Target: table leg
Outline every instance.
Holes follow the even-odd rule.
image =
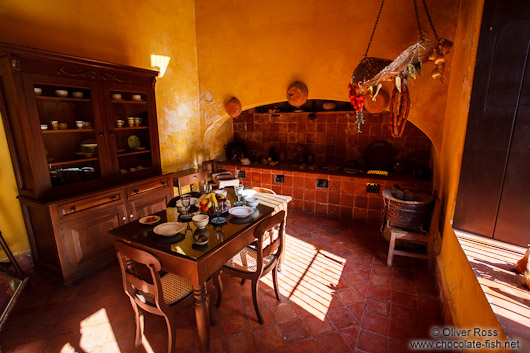
[[[203,283],[199,285],[193,285],[193,293],[195,301],[195,311],[196,321],[199,343],[199,352],[204,353],[210,353],[210,336],[209,311],[207,298],[207,294],[206,287]]]
[[[278,267],[277,271],[282,272],[282,267],[284,259],[285,243],[285,238],[287,222],[287,217],[288,207],[286,206],[282,208],[285,212],[285,224],[283,233],[279,236],[282,236],[283,237],[282,242],[283,246],[282,253],[279,259]]]

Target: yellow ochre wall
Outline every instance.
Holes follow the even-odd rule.
[[[468,117],[468,113],[475,65],[484,0],[474,1],[461,0],[461,5],[453,54],[451,78],[448,89],[448,102],[445,113],[442,145],[438,165],[440,186],[439,187],[443,213],[441,218],[443,233],[441,244],[441,251],[437,259],[437,265],[442,301],[446,303],[445,310],[446,317],[450,317],[455,326],[464,328],[473,328],[478,327],[498,330],[500,336],[496,339],[503,340],[507,339],[488,302],[456,237],[455,233],[450,223],[453,217],[461,167],[461,163]]]
[[[219,135],[219,128],[225,137],[225,130],[231,132],[232,124],[223,107],[224,103],[233,96],[239,99],[244,109],[275,102],[285,101],[287,85],[296,80],[303,81],[308,87],[310,99],[348,100],[347,87],[353,71],[365,53],[381,2],[377,1],[354,1],[332,0],[289,1],[277,0],[259,1],[205,0],[196,2],[197,32],[200,96],[200,108],[206,127],[205,140],[211,144],[205,147],[217,151],[225,142]],[[405,49],[419,40],[413,2],[409,0],[386,1],[368,56],[393,59]],[[424,64],[425,74],[418,80],[410,83],[412,103],[409,119],[431,138],[436,149],[440,148],[441,142],[447,86],[430,79],[433,64]],[[438,35],[450,39],[454,38],[458,13],[458,0],[428,1]],[[433,38],[425,13],[420,6],[420,14],[424,31]],[[449,79],[449,70],[445,72]]]
[[[111,1],[97,0],[64,1],[58,0],[1,0],[0,5],[0,41],[7,42],[90,58],[145,68],[151,68],[150,55],[157,54],[172,57],[164,77],[157,79],[156,92],[163,172],[170,172],[191,167],[196,161],[195,153],[200,149],[202,140],[197,98],[199,92],[196,54],[195,5],[193,0],[180,0],[176,1],[154,0],[135,1],[115,0]],[[16,195],[16,186],[3,127],[0,138],[0,156],[3,167],[0,176],[1,191],[0,196],[0,229],[13,252],[17,254],[29,251],[29,245]],[[4,257],[0,251],[0,258]]]

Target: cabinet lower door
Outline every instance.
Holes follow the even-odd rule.
[[[158,212],[165,210],[170,199],[171,199],[172,195],[170,188],[166,188],[154,192],[150,192],[145,195],[137,196],[129,199],[129,221],[135,220]]]
[[[62,265],[64,281],[66,285],[75,279],[97,269],[102,268],[116,259],[113,243],[113,237],[107,232],[123,223],[122,221],[126,216],[126,209],[125,204],[119,204],[114,206],[107,206],[102,208],[84,211],[71,215],[61,225],[61,233],[65,251],[62,255]]]

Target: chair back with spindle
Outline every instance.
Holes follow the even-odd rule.
[[[255,237],[257,240],[256,252],[257,250],[257,271],[255,272],[261,273],[265,264],[264,259],[265,259],[272,255],[274,256],[273,262],[277,262],[281,256],[284,248],[282,233],[283,233],[285,225],[285,220],[286,214],[283,210],[276,214],[268,217],[261,221],[257,226],[254,232]],[[264,245],[264,240],[268,238],[268,244]]]
[[[161,263],[155,256],[148,252],[137,248],[118,239],[114,239],[114,243],[119,261],[122,275],[124,290],[129,297],[139,306],[143,309],[152,313],[160,314],[159,311],[166,312],[168,308],[164,300],[160,275],[161,267]],[[157,310],[145,300],[145,295],[152,297],[156,306]]]

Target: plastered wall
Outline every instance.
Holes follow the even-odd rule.
[[[469,104],[471,95],[476,55],[484,1],[477,1],[471,2],[462,0],[453,56],[451,79],[448,89],[448,102],[446,110],[441,150],[437,160],[439,177],[439,185],[435,186],[440,190],[443,214],[441,218],[443,233],[441,244],[441,251],[437,259],[437,263],[442,292],[441,297],[445,299],[445,314],[456,326],[470,328],[479,327],[499,330],[500,339],[506,339],[504,333],[491,308],[456,237],[451,225],[456,200],[468,115]]]
[[[229,132],[230,119],[224,111],[223,104],[234,95],[240,100],[244,109],[286,100],[286,90],[291,81],[300,80],[308,85],[310,99],[328,99],[348,101],[347,87],[353,71],[365,52],[380,5],[380,1],[349,1],[335,0],[285,1],[277,0],[259,1],[204,0],[196,2],[197,34],[201,113],[206,126],[205,143],[208,150],[217,152],[219,147],[230,134],[219,134],[220,130]],[[394,59],[405,49],[419,40],[413,2],[409,0],[386,1],[368,56]],[[429,137],[438,150],[441,144],[447,86],[430,79],[433,64],[426,64],[424,76],[411,84],[412,107],[409,119]],[[450,39],[454,38],[458,13],[458,0],[428,1],[432,17],[439,35]],[[432,38],[423,7],[419,7],[423,29]]]
[[[65,2],[60,0],[41,1],[37,0],[1,0],[0,5],[0,41],[12,43],[144,68],[151,68],[151,53],[171,57],[165,76],[157,80],[156,91],[163,172],[169,172],[193,166],[202,141],[198,102],[198,68],[196,58],[195,5],[193,0],[166,1],[162,0],[128,1],[120,0],[108,1],[98,0]],[[0,229],[11,249],[16,254],[30,250],[18,202],[15,182],[5,138],[0,137],[0,159],[4,167],[0,173],[0,182],[2,189],[0,196]]]

